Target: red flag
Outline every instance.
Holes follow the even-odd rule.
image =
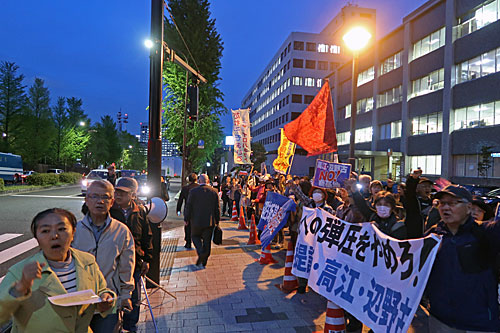
[[[336,132],[333,114],[333,108],[328,80],[326,80],[322,88],[308,107],[302,113],[298,118],[284,126],[285,135],[291,141],[302,147],[308,152],[308,156],[323,154],[337,151],[337,143]]]

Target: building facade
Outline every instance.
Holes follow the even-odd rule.
[[[176,144],[172,143],[165,139],[162,139],[162,157],[179,157],[180,153]],[[139,141],[142,146],[144,150],[145,154],[147,154],[147,148],[149,136],[149,124],[146,122],[140,122],[140,134]]]
[[[280,130],[287,123],[297,118],[312,100],[321,88],[325,78],[327,77],[346,61],[341,45],[343,31],[353,22],[362,21],[374,30],[375,24],[375,10],[351,6],[347,6],[319,33],[292,32],[281,45],[269,63],[245,96],[242,102],[242,107],[252,109],[250,114],[252,142],[262,143],[268,153],[266,164],[268,170],[272,170],[271,166],[280,143]],[[316,157],[306,157],[306,152],[298,147],[292,165],[291,173],[305,175],[309,174],[314,167]]]
[[[357,96],[357,124],[355,132],[357,168],[379,179],[390,177],[401,178],[413,169],[420,168],[430,177],[442,177],[461,184],[500,185],[500,0],[431,0],[405,17],[401,26],[379,40],[371,47],[360,54]],[[346,61],[330,78],[330,82],[334,82],[332,92],[340,159],[347,159],[351,132],[350,123],[350,112],[352,61]]]

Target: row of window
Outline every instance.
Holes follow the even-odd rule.
[[[358,87],[368,82],[373,80],[375,75],[374,70],[374,65],[366,70],[358,74],[358,78],[357,85]]]
[[[294,50],[303,51],[304,49],[304,44],[305,46],[305,50],[308,51],[314,52],[325,53],[340,54],[340,46],[336,45],[332,45],[319,43],[317,44],[313,42],[307,42],[305,43],[301,41],[294,41]]]
[[[310,104],[314,98],[316,96],[310,95],[305,95],[303,96],[299,94],[292,94],[292,103],[297,103]]]
[[[490,163],[490,168],[481,167],[482,162],[484,166],[485,161],[483,156],[479,154],[474,154],[472,155],[455,155],[453,158],[454,175],[458,177],[481,177],[496,178],[500,178],[500,157],[491,157],[488,159]]]
[[[402,51],[401,51],[383,60],[381,64],[380,65],[380,69],[379,73],[380,76],[388,73],[400,67],[401,67],[402,63],[401,59],[402,55]]]
[[[288,113],[286,113],[272,121],[259,128],[254,131],[252,131],[252,136],[254,137],[261,134],[266,132],[267,131],[283,124],[287,123],[289,118]]]
[[[457,38],[460,38],[484,27],[500,19],[500,1],[496,0],[490,0],[485,2],[481,5],[458,19],[458,25],[454,28]]]
[[[411,135],[420,135],[443,132],[443,125],[442,112],[438,112],[416,117],[411,120]]]
[[[374,106],[374,99],[373,97],[369,97],[357,101],[357,114],[368,112],[373,110]]]
[[[380,93],[377,97],[377,107],[379,108],[397,103],[402,101],[402,85],[400,85],[400,86],[389,89]]]
[[[423,156],[409,156],[409,166],[410,170],[422,169],[424,174],[441,175],[441,155],[425,155]]]
[[[495,125],[500,125],[500,101],[476,105],[463,108],[456,109],[452,111],[452,119],[451,130],[457,130],[469,128],[480,127]]]
[[[290,78],[286,80],[263,101],[257,106],[256,111],[257,113],[270,103],[275,98],[290,86]]]
[[[397,138],[401,137],[402,129],[402,122],[400,121],[396,121],[389,123],[380,125],[380,140]]]
[[[496,72],[500,71],[500,48],[497,48],[474,58],[466,61],[457,65],[456,66],[456,84],[476,79]]]
[[[260,116],[256,120],[252,122],[252,126],[256,126],[257,125],[279,110],[286,105],[289,104],[289,95],[287,95],[272,107]],[[256,112],[252,111],[251,110],[250,117],[251,119],[255,116]]]
[[[330,70],[332,71],[336,69],[338,67],[339,63],[335,62],[321,61],[310,60],[306,59],[304,63],[304,59],[297,58],[293,58],[292,63],[293,68],[300,68],[313,69],[324,70],[328,70],[328,66],[330,63]],[[316,64],[317,62],[317,66],[316,68]]]
[[[317,78],[303,77],[294,76],[292,79],[292,85],[297,86],[316,87],[320,88],[322,85],[323,80],[321,78],[315,79]]]
[[[412,51],[410,57],[410,62],[431,52],[445,45],[445,27],[442,28],[426,36],[420,40],[413,44]]]
[[[411,82],[410,92],[408,95],[408,99],[430,93],[438,90],[444,88],[444,69],[442,68],[432,72],[425,76],[415,80]]]
[[[356,129],[355,134],[355,143],[359,143],[368,142],[372,141],[373,130],[371,126],[370,127],[360,128],[361,129]],[[337,144],[340,145],[346,145],[350,143],[350,131],[346,131],[348,132],[337,133]]]
[[[279,133],[272,135],[266,138],[257,141],[260,143],[264,145],[273,143],[281,141],[280,140],[280,133]]]

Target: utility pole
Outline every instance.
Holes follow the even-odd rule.
[[[153,46],[150,52],[150,87],[149,110],[149,131],[147,160],[148,164],[148,170],[147,181],[151,190],[150,197],[161,197],[161,150],[162,146],[161,141],[161,114],[162,92],[163,52],[164,8],[164,4],[163,0],[151,0],[151,38],[153,42]],[[153,258],[150,266],[149,277],[158,284],[160,281],[160,262],[161,240],[161,224],[152,224],[153,244]]]

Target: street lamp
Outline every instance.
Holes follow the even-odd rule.
[[[361,26],[357,26],[350,29],[343,37],[344,42],[348,48],[352,51],[353,55],[352,66],[352,72],[351,103],[350,139],[349,154],[349,164],[351,164],[353,172],[355,169],[355,133],[356,127],[357,105],[357,90],[358,62],[359,52],[366,47],[372,36],[370,32]]]
[[[87,124],[83,121],[81,121],[80,120],[79,125],[83,127],[84,126]]]
[[[144,44],[146,48],[151,49],[154,45],[153,41],[149,39],[148,39],[144,41]]]

